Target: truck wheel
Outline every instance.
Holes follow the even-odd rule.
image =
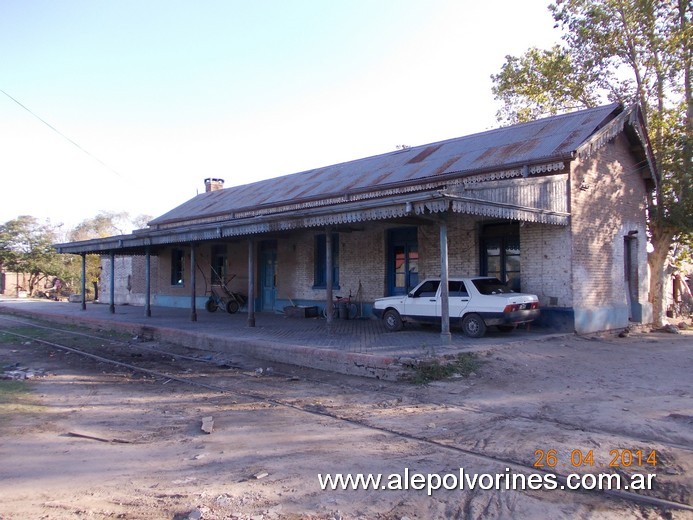
[[[205,304],[205,308],[208,312],[212,313],[216,311],[218,309],[218,305],[217,304],[213,299],[208,299]]]
[[[462,323],[462,327],[465,334],[470,337],[475,338],[479,338],[485,335],[486,329],[486,325],[483,319],[477,314],[469,314],[464,317]]]
[[[240,308],[238,302],[234,301],[236,300],[230,300],[226,305],[226,309],[227,313],[231,314],[235,314],[239,309]]]
[[[384,313],[383,317],[383,321],[386,329],[393,332],[399,331],[403,328],[403,323],[400,315],[397,311],[393,309],[389,309]]]

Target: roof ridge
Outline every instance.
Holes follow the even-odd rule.
[[[413,145],[404,149],[399,149],[329,164],[324,165],[296,172],[277,175],[277,176],[237,185],[227,186],[224,190],[248,186],[267,181],[272,181],[277,179],[302,175],[312,173],[325,168],[337,167],[347,164],[354,164],[363,161],[367,161],[379,157],[384,157],[390,155],[401,154],[417,150],[421,151],[429,147],[446,144],[452,142],[495,133],[505,132],[520,127],[546,123],[549,120],[556,120],[571,117],[576,117],[591,112],[609,109],[613,110],[619,106],[619,103],[615,102],[610,104],[601,106],[575,110],[570,112],[548,116],[534,120],[482,131],[460,136],[418,145]]]
[[[455,173],[497,169],[516,164],[533,164],[540,160],[550,160],[576,150],[579,145],[599,128],[610,121],[620,104],[612,103],[607,105],[568,112],[521,123],[387,152],[232,186],[197,196],[150,221],[149,225],[182,220],[197,220],[207,215],[230,212],[254,207],[279,205],[291,201],[306,201],[348,193],[359,193],[385,186],[399,186],[419,184],[427,180]],[[553,130],[545,128],[553,121],[560,121]]]

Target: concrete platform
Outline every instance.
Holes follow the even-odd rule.
[[[233,315],[219,311],[210,314],[203,309],[197,310],[197,321],[191,321],[191,310],[166,307],[152,307],[152,316],[146,318],[143,307],[127,306],[116,306],[115,313],[110,313],[108,304],[88,303],[86,311],[81,309],[82,304],[41,300],[1,298],[0,303],[0,314],[32,317],[59,324],[72,324],[94,329],[111,330],[223,353],[236,353],[264,360],[296,365],[348,374],[392,380],[398,379],[420,360],[465,352],[478,351],[500,346],[508,346],[517,341],[538,340],[565,335],[539,329],[518,329],[509,334],[490,329],[485,337],[477,339],[468,338],[458,331],[453,330],[451,344],[442,346],[440,332],[432,327],[409,326],[397,333],[387,332],[380,321],[375,319],[334,320],[330,331],[324,318],[291,318],[281,314],[255,313],[256,327],[247,327],[247,313],[241,312]]]

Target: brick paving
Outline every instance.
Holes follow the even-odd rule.
[[[386,364],[401,358],[421,359],[431,357],[486,349],[519,341],[546,339],[554,335],[549,331],[520,329],[508,334],[489,329],[485,338],[472,339],[453,329],[451,345],[443,345],[439,331],[434,327],[406,326],[403,331],[393,333],[386,331],[380,320],[365,318],[353,320],[334,320],[329,331],[325,318],[295,318],[273,313],[255,313],[256,327],[247,326],[247,314],[242,312],[232,315],[220,311],[209,313],[203,309],[197,309],[197,321],[192,321],[190,309],[152,307],[152,317],[145,317],[143,307],[117,306],[112,315],[107,304],[88,303],[86,311],[81,309],[81,304],[22,299],[0,299],[0,315],[11,314],[36,317],[52,322],[81,324],[85,326],[156,335],[157,330],[166,339],[193,346],[199,346],[199,338],[206,338],[205,346],[227,352],[245,347],[244,353],[291,363],[311,365],[300,361],[301,357],[326,357],[327,370],[330,363],[362,363],[365,358],[369,363]]]

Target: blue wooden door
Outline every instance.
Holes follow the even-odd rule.
[[[417,233],[417,228],[401,228],[390,230],[388,238],[388,264],[387,268],[388,286],[388,295],[397,295],[406,294],[418,284],[419,261]]]

